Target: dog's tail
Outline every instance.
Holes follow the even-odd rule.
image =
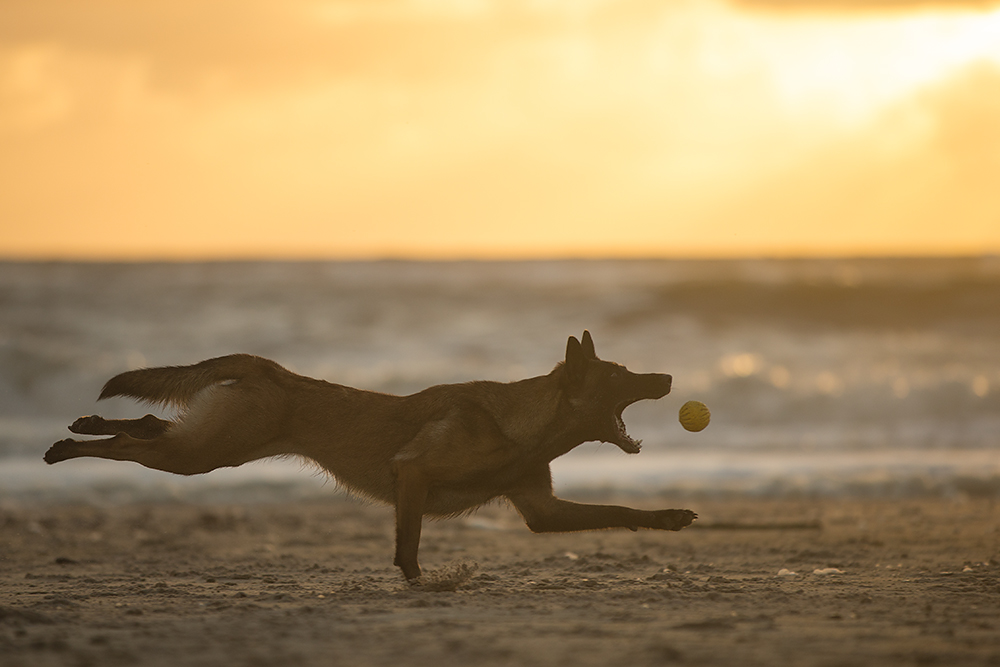
[[[203,389],[217,384],[238,381],[250,374],[261,372],[263,365],[274,364],[262,358],[244,354],[235,354],[203,361],[193,365],[160,367],[139,369],[122,373],[110,379],[102,389],[99,400],[117,396],[127,396],[146,403],[184,407]]]

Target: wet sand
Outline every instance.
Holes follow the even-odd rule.
[[[635,506],[689,506],[702,516],[696,527],[677,533],[615,531],[533,536],[510,509],[491,506],[470,517],[426,524],[421,552],[426,584],[410,587],[392,565],[392,511],[348,499],[243,505],[165,503],[116,506],[0,504],[0,665],[473,665],[1000,665],[1000,501],[979,499],[865,500],[688,499],[628,501]]]

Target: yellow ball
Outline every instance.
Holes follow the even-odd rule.
[[[688,401],[680,408],[679,415],[679,420],[682,426],[687,430],[693,432],[697,432],[701,431],[708,426],[711,416],[709,409],[705,404],[699,401]]]

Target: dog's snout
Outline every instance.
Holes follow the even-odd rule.
[[[645,381],[645,385],[647,393],[647,398],[656,399],[660,398],[666,395],[670,392],[672,384],[672,376],[667,374],[652,373],[644,375]]]

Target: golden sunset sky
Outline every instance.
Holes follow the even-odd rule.
[[[976,254],[1000,252],[1000,2],[883,0],[122,0],[4,0],[0,5],[0,257],[51,259],[666,256]]]

